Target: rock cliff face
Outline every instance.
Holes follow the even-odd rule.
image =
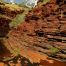
[[[48,4],[43,4],[39,6],[36,6],[33,10],[29,11],[30,12],[26,15],[25,20],[25,22],[20,25],[16,28],[10,31],[8,35],[8,38],[5,40],[3,40],[4,44],[8,49],[11,53],[18,52],[18,50],[19,48],[19,52],[22,48],[26,54],[25,50],[26,51],[27,49],[28,51],[30,50],[34,52],[37,52],[43,55],[44,54],[45,54],[50,57],[57,59],[57,60],[66,61],[66,11],[65,7],[66,9],[66,3],[65,5],[66,1],[65,0],[61,0],[63,1],[59,0],[60,1],[55,0],[53,0],[55,1],[51,0],[51,2],[47,3]],[[27,58],[30,59],[30,57]],[[20,53],[16,53],[18,54]],[[21,55],[23,55],[22,53]]]
[[[18,6],[19,5],[14,4],[14,5],[0,2],[0,49],[1,51],[2,49],[2,53],[0,50],[0,60],[3,56],[4,58],[4,55],[7,56],[9,55],[10,57],[10,51],[8,51],[8,50],[4,45],[2,41],[5,37],[8,38],[7,35],[11,29],[9,25],[12,21],[18,14],[22,14],[24,10],[25,9],[21,9],[23,8]]]
[[[2,37],[6,36],[6,35],[9,31],[10,29],[9,24],[12,20],[13,19],[17,16],[15,15],[17,15],[23,12],[24,10],[20,7],[16,5],[14,5],[3,3],[0,2],[0,37]],[[16,7],[17,7],[17,8],[16,9]]]

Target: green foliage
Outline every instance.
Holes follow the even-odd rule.
[[[12,50],[11,52],[14,56],[18,56],[16,55],[20,54],[20,48],[15,48],[13,52]]]
[[[23,21],[24,23],[25,17],[25,16],[28,12],[30,9],[25,7],[26,8],[23,7],[25,11],[24,12],[24,13],[17,15],[16,18],[14,18],[10,24],[10,27],[16,27],[22,23]]]
[[[51,0],[49,0],[39,0],[42,2],[47,2]]]
[[[21,14],[19,15],[17,15],[16,18],[14,18],[10,24],[10,27],[15,27],[20,24],[20,23],[24,21],[24,16],[26,15]]]
[[[49,48],[52,52],[54,54],[60,51],[59,50],[59,49],[55,47],[51,46]]]
[[[6,57],[8,58],[4,58],[3,61],[7,61],[11,59],[10,57]]]

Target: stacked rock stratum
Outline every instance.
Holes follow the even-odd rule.
[[[30,12],[26,15],[25,20],[25,22],[20,25],[16,28],[10,31],[8,35],[8,37],[5,41],[4,39],[4,45],[8,47],[7,48],[10,50],[8,51],[15,51],[15,48],[18,48],[16,49],[21,48],[19,49],[23,48],[27,49],[28,48],[32,50],[33,51],[48,55],[48,56],[62,61],[66,61],[66,1],[64,0],[52,0],[46,4],[43,4],[39,6],[39,5],[34,8],[32,9],[34,10],[28,11]]]

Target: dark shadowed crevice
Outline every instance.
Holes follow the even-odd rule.
[[[0,58],[2,58],[8,56],[11,54],[8,49],[4,46],[2,42],[0,40]],[[4,59],[2,59],[2,60],[3,60]]]
[[[37,31],[35,32],[38,37],[43,37],[45,35],[43,31]]]

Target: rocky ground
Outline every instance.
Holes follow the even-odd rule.
[[[58,66],[58,65],[62,66],[66,66],[66,64],[58,61],[52,60],[48,58],[47,58],[45,55],[44,60],[40,60],[39,64],[37,61],[37,63],[35,62],[32,63],[30,60],[22,56],[18,55],[19,56],[15,57],[12,59],[8,61],[4,62],[0,62],[0,65],[3,66],[49,66],[47,65],[52,66]],[[34,57],[36,57],[35,55]],[[37,53],[37,55],[38,55],[38,54]]]

